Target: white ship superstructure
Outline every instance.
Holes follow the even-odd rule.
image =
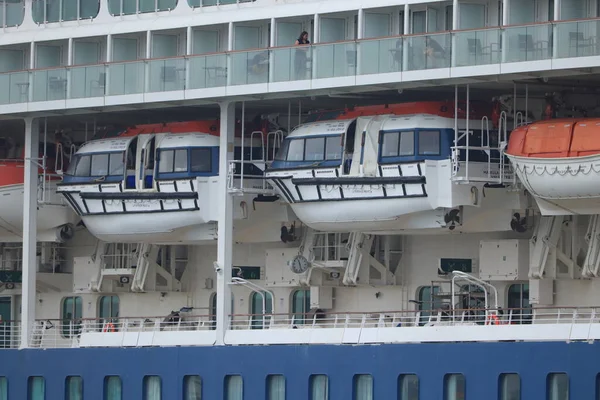
[[[597,179],[600,123],[597,100],[600,4],[590,0],[454,0],[450,1],[366,0],[6,0],[0,2],[0,344],[5,367],[0,367],[0,399],[164,399],[405,399],[585,399],[598,397],[597,355],[600,260]]]

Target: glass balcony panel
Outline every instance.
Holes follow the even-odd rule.
[[[505,53],[505,62],[517,62],[543,60],[551,58],[552,53],[551,38],[552,26],[549,24],[545,25],[537,25],[514,27],[507,27],[504,34],[503,43],[506,42],[506,46],[503,45],[503,50]]]
[[[168,59],[148,61],[150,78],[150,92],[157,92],[181,90],[185,89],[185,60],[181,58],[172,58]]]
[[[222,5],[235,4],[239,1],[237,0],[219,0],[219,4]]]
[[[136,62],[132,62],[116,64],[110,64],[108,68],[109,76],[109,95],[123,95],[143,93],[144,89],[145,75],[145,69],[143,60]]]
[[[70,69],[71,84],[70,87],[70,98],[74,99],[79,98],[84,98],[104,96],[105,94],[106,78],[106,67],[103,65],[94,65],[90,66],[74,67]]]
[[[136,6],[136,1],[138,0],[121,0],[122,4],[122,11],[124,15],[127,15],[136,14],[137,11]],[[140,3],[140,7],[141,9],[141,5]]]
[[[559,23],[555,24],[555,31],[557,43],[556,47],[557,51],[556,58],[595,56],[600,54],[600,48],[598,45],[598,38],[600,35],[600,21],[596,20],[588,20],[590,21]]]
[[[217,0],[198,0],[199,2],[201,1],[201,4],[203,7],[208,6],[216,6],[217,4]]]
[[[5,25],[5,11],[6,5],[4,1],[0,1],[0,27],[4,27]]]
[[[8,1],[6,3],[5,18],[6,26],[10,27],[11,26],[18,26],[22,24],[24,19],[24,1]]]
[[[268,50],[257,50],[255,51],[247,51],[230,53],[232,70],[231,85],[238,85],[264,83],[268,83],[269,67],[269,54]]]
[[[79,0],[61,0],[62,2],[62,20],[65,21],[70,21],[77,20],[77,4]]]
[[[77,0],[80,1],[80,18],[85,19],[89,19],[97,17],[99,10],[100,4],[98,0]],[[110,7],[110,1],[109,4]]]
[[[108,5],[109,13],[112,15],[120,15],[121,11],[121,0],[108,0]]]
[[[55,22],[59,22],[61,17],[60,12],[60,0],[46,0],[46,21],[49,23]]]
[[[316,62],[315,78],[319,79],[324,78],[351,76],[356,74],[356,65],[357,55],[355,42],[347,43],[336,43],[313,46],[313,52]]]
[[[487,29],[485,30],[476,30],[456,32],[454,36],[454,51],[456,59],[456,66],[471,66],[491,64],[498,64],[501,60],[501,33],[500,29]]]
[[[396,72],[400,72],[402,69],[403,43],[402,38],[388,38],[384,39],[360,41],[358,45],[360,50],[360,75]]]
[[[273,82],[281,82],[297,80],[303,80],[310,79],[312,68],[312,48],[309,46],[297,46],[290,48],[278,48],[271,50],[271,55],[273,64],[272,66],[273,70],[272,77]]]
[[[158,0],[157,3],[157,7],[159,11],[163,11],[172,10],[177,6],[177,0]]]
[[[155,0],[139,0],[139,9],[141,13],[155,12],[156,8]]]
[[[191,89],[197,89],[217,87],[222,87],[227,85],[227,56],[224,54],[214,54],[210,55],[194,56],[189,58],[189,67],[190,71],[189,76],[190,81],[187,87]]]
[[[62,69],[38,70],[33,71],[33,101],[41,101],[62,100],[66,99],[67,84],[66,69],[60,68]]]
[[[23,103],[28,101],[30,84],[29,79],[29,73],[25,71],[21,72],[15,72],[3,74],[0,74],[0,87],[8,89],[0,91],[0,104],[8,104]]]
[[[33,21],[38,24],[42,24],[45,23],[44,15],[45,13],[44,9],[45,7],[45,0],[32,0],[32,13]]]
[[[446,68],[450,67],[451,61],[451,38],[450,34],[445,33],[443,34],[425,35],[405,37],[404,45],[408,47],[408,51],[407,70],[420,70],[427,69]]]

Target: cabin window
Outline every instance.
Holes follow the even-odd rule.
[[[383,134],[383,138],[381,150],[381,157],[414,156],[414,131],[402,131],[400,132],[387,132]]]
[[[225,400],[243,400],[243,380],[242,376],[238,375],[229,375],[225,377]]]
[[[65,338],[69,338],[80,335],[81,330],[82,306],[82,301],[81,297],[65,297],[62,302],[61,329],[62,334]]]
[[[295,140],[290,140],[288,148],[287,161],[304,161],[304,139],[293,139]]]
[[[191,172],[197,172],[204,173],[212,171],[212,152],[210,148],[192,148],[190,151],[190,164]]]
[[[73,175],[80,177],[87,177],[91,175],[89,175],[91,160],[91,155],[86,155],[84,156],[80,156],[76,158],[75,162],[71,164],[75,170]],[[69,171],[66,172],[69,173]]]
[[[143,380],[143,400],[161,400],[162,395],[161,378],[158,376],[145,376]]]
[[[569,400],[569,379],[567,374],[563,373],[552,373],[548,374],[547,381],[547,400]]]
[[[282,144],[275,157],[276,162],[277,161],[284,161],[287,159],[289,146],[292,141],[293,140],[287,139],[283,140]]]
[[[92,156],[91,167],[91,171],[90,176],[104,176],[108,175],[109,161],[109,154],[98,154]]]
[[[444,400],[462,400],[466,399],[466,383],[464,375],[460,374],[447,374],[444,378]]]
[[[520,378],[518,374],[510,373],[501,374],[499,380],[499,384],[500,400],[521,400],[521,395]]]
[[[268,375],[267,378],[267,389],[268,387],[267,398],[269,400],[285,400],[286,394],[286,383],[284,375]]]
[[[30,376],[28,379],[28,400],[45,400],[45,378],[40,376]]]
[[[159,169],[159,173],[188,172],[187,159],[187,149],[178,149],[176,150],[161,150],[160,153]]]
[[[354,400],[373,400],[373,376],[365,374],[359,375],[354,375],[354,385],[353,396]]]
[[[0,377],[0,400],[7,400],[8,398],[8,381],[6,377]]]
[[[184,400],[202,400],[202,380],[200,376],[196,375],[185,375],[184,378]]]
[[[310,311],[310,290],[297,290],[293,292],[292,299],[292,304],[293,322],[296,324],[304,324],[306,320],[307,316],[306,314]]]
[[[122,400],[122,379],[118,376],[106,376],[104,379],[104,400]]]
[[[431,156],[432,155],[440,155],[440,131],[422,130],[419,133],[419,155]]]
[[[419,379],[417,375],[413,374],[404,374],[399,376],[398,381],[398,400],[419,400]]]
[[[309,379],[310,393],[310,400],[329,400],[328,383],[328,375],[311,375]]]
[[[251,298],[251,309],[250,313],[252,314],[252,329],[262,329],[269,324],[270,320],[270,316],[265,316],[265,314],[272,314],[272,308],[273,302],[272,295],[268,292],[264,291],[260,293],[258,292],[253,292]],[[263,298],[264,300],[264,311],[263,308]]]
[[[79,376],[67,376],[65,383],[65,400],[82,400],[83,396],[83,379]]]
[[[326,137],[326,160],[340,160],[342,157],[342,152],[341,137],[336,136],[332,137]]]

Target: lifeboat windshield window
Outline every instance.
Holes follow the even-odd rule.
[[[326,137],[326,160],[341,160],[342,156],[341,136],[335,136],[331,137]]]
[[[173,172],[173,163],[174,153],[171,149],[167,151],[160,151],[159,172],[160,173],[168,173]]]
[[[414,131],[402,131],[400,132],[384,132],[381,150],[381,157],[414,156]]]
[[[427,130],[420,130],[419,133],[419,155],[440,155],[440,132],[436,130],[437,131]]]
[[[289,144],[289,148],[287,156],[287,161],[304,161],[304,139],[294,139],[296,140],[291,140]]]
[[[110,155],[109,164],[110,168],[109,169],[109,175],[112,176],[119,175],[123,175],[124,173],[124,154],[122,153],[111,153]]]
[[[190,152],[190,156],[191,172],[212,172],[212,158],[211,149],[207,148],[193,148]]]
[[[305,154],[305,161],[320,161],[324,160],[325,138],[321,137],[322,138],[312,138],[306,139]]]
[[[91,156],[89,155],[83,155],[85,156],[80,156],[80,157],[77,161],[75,169],[75,174],[73,175],[80,177],[85,177],[90,176],[90,172]]]
[[[187,159],[187,150],[185,149],[178,149],[180,150],[175,150],[174,169],[173,167],[174,172],[185,172],[188,170]]]
[[[94,154],[92,156],[91,167],[91,171],[90,176],[104,176],[108,175],[108,170],[109,154]]]
[[[275,161],[285,161],[287,157],[288,153],[289,146],[291,141],[290,139],[285,139],[282,144],[275,157]]]

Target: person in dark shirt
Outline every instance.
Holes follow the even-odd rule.
[[[295,59],[295,74],[297,80],[306,79],[307,63],[308,59],[307,55],[308,49],[306,48],[300,48],[296,50]],[[298,38],[295,43],[296,46],[300,46],[309,45],[310,43],[307,32],[303,31]]]

